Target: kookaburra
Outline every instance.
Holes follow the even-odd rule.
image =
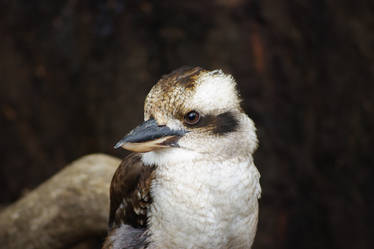
[[[113,176],[110,192],[110,205],[109,232],[103,248],[108,249],[141,248],[164,249],[171,248],[176,249],[189,248],[220,249],[251,248],[255,236],[258,218],[258,199],[261,193],[259,181],[260,175],[254,164],[252,155],[257,147],[256,129],[252,120],[245,114],[240,106],[241,101],[233,77],[224,73],[220,70],[208,71],[198,67],[183,67],[161,78],[146,97],[144,109],[144,123],[138,126],[116,144],[115,148],[121,147],[134,152],[125,158]]]

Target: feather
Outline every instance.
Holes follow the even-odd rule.
[[[152,203],[152,199],[150,195],[150,188],[152,180],[154,177],[154,166],[145,166],[141,160],[140,154],[136,153],[132,153],[124,159],[116,171],[112,179],[110,190],[110,202],[109,225],[109,234],[103,248],[118,248],[116,247],[110,247],[110,245],[114,246],[113,241],[114,238],[121,238],[122,248],[143,248],[141,247],[129,247],[129,245],[136,245],[141,242],[145,244],[145,232],[147,228],[147,213],[149,205]]]

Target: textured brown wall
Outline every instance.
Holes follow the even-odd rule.
[[[211,0],[189,1],[129,1],[119,0],[53,1],[1,0],[0,5],[0,151],[0,200],[4,205],[15,200],[24,192],[35,187],[73,159],[92,152],[103,152],[119,156],[124,153],[113,151],[112,145],[142,119],[142,107],[145,95],[160,76],[182,65],[199,65],[208,69],[222,68],[237,79],[244,101],[244,107],[256,123],[261,144],[255,158],[262,177],[263,195],[261,201],[261,216],[255,248],[373,248],[373,178],[374,102],[374,63],[373,3],[368,1],[335,0],[331,1]]]

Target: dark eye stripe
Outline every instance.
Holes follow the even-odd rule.
[[[201,116],[199,122],[193,126],[189,125],[192,128],[207,128],[207,129],[212,131],[214,133],[212,134],[220,135],[224,135],[231,132],[235,131],[238,127],[239,124],[233,113],[229,112],[225,112],[216,116],[212,115],[209,115]]]
[[[216,116],[216,123],[215,128],[213,131],[213,133],[220,135],[222,135],[235,131],[238,127],[239,124],[238,121],[233,114],[234,113],[229,112],[225,112]]]

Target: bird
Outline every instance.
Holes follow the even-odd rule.
[[[110,204],[108,233],[103,245],[102,249],[147,248],[151,249],[178,248],[234,249],[251,248],[257,229],[259,204],[257,200],[261,197],[260,174],[254,163],[253,154],[258,146],[255,124],[241,108],[242,101],[238,91],[236,82],[232,76],[219,69],[210,71],[196,66],[184,66],[162,77],[152,88],[145,99],[144,108],[144,121],[116,143],[115,148],[123,148],[131,152],[122,162],[114,174],[110,188]]]

